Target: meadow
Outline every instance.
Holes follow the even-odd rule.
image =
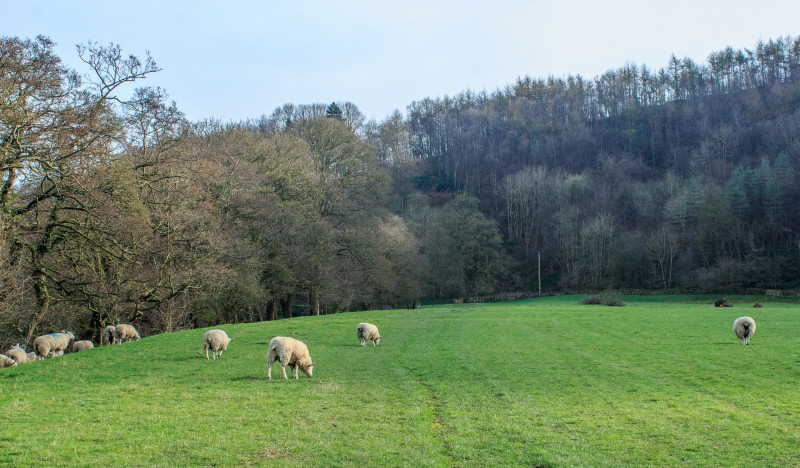
[[[713,308],[714,296],[622,296],[625,307],[579,304],[583,296],[560,296],[505,303],[426,306],[417,310],[372,311],[223,326],[233,341],[220,359],[208,361],[202,348],[203,329],[158,335],[120,346],[106,347],[0,370],[0,466],[456,466],[800,466],[800,310],[796,301],[732,296],[733,308]],[[277,366],[270,382],[266,377],[267,342],[275,335],[294,336],[307,344],[315,364],[313,378],[284,381]],[[361,320],[377,324],[383,337],[380,346],[359,347],[354,328]],[[752,315],[758,327],[750,346],[742,346],[731,329],[735,317]],[[752,309],[754,301],[762,301],[764,308]]]

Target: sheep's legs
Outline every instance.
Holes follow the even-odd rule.
[[[281,362],[282,370],[282,371],[284,379],[288,380],[288,378],[285,369],[286,366],[282,363]]]

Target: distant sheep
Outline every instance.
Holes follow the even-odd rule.
[[[133,326],[125,324],[120,324],[115,327],[113,335],[116,344],[121,344],[125,342],[130,342],[133,338],[133,340],[138,341],[140,338],[139,334]]]
[[[26,364],[28,361],[28,354],[21,348],[19,343],[5,352],[5,355],[9,357],[14,360],[18,364]]]
[[[101,344],[106,343],[110,345],[114,345],[115,341],[114,334],[115,326],[111,325],[105,327],[102,333],[101,338]]]
[[[223,330],[217,329],[207,331],[204,335],[204,349],[207,354],[207,361],[209,358],[209,350],[211,350],[214,360],[219,356],[221,357],[223,351],[227,349],[227,347],[231,340]]]
[[[714,305],[716,307],[730,307],[733,305],[729,303],[727,298],[723,298],[718,300],[717,300]]]
[[[304,372],[308,377],[312,377],[313,369],[313,364],[307,346],[302,342],[290,337],[274,337],[270,342],[267,357],[268,377],[271,381],[271,369],[273,364],[276,359],[281,363],[284,379],[288,379],[285,368],[288,364],[292,369],[292,374],[293,378],[298,379],[298,368]]]
[[[750,345],[750,338],[754,335],[756,328],[756,322],[750,317],[745,316],[736,319],[733,324],[733,330],[738,338],[741,340],[742,345]]]
[[[762,308],[762,304],[761,304],[757,302],[753,305],[753,308]]]
[[[0,354],[0,368],[10,367],[17,366],[17,362],[14,360],[3,354]]]
[[[364,347],[367,341],[372,340],[374,346],[380,345],[379,344],[381,337],[376,326],[372,324],[368,323],[359,323],[357,327],[357,337],[360,341],[361,346]]]
[[[33,347],[35,352],[40,358],[44,358],[62,355],[64,351],[69,345],[69,341],[75,339],[73,333],[64,330],[60,333],[56,333],[40,336],[35,339]]]
[[[91,349],[95,348],[92,342],[88,340],[80,340],[82,341],[77,341],[73,343],[73,352],[77,352]]]

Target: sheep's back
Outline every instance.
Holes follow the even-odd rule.
[[[54,349],[54,337],[51,335],[44,335],[37,337],[34,341],[33,348],[37,355],[41,357],[46,357],[50,351]]]
[[[753,335],[756,329],[756,324],[754,320],[750,317],[744,316],[745,317],[740,317],[735,320],[733,325],[733,329],[735,333],[738,338],[743,338],[745,335],[745,324],[749,323],[750,324],[749,328],[750,334],[751,337]]]
[[[115,339],[120,340],[129,339],[133,339],[138,337],[138,333],[134,327],[130,325],[126,324],[120,324],[115,327],[114,331],[114,335]]]
[[[292,354],[293,360],[305,357],[311,358],[307,347],[303,342],[291,337],[282,337],[274,337],[270,342],[269,351],[279,354],[284,351],[288,351]]]
[[[16,364],[24,364],[28,362],[28,354],[24,350],[20,348],[15,346],[10,349],[4,354],[18,363]]]
[[[374,339],[380,336],[377,328],[375,325],[368,323],[360,323],[357,328],[358,339]]]
[[[230,340],[230,339],[223,330],[216,329],[207,331],[204,335],[204,343],[207,348],[214,350],[218,350],[226,348]]]

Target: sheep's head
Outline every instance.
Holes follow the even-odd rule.
[[[314,364],[310,362],[307,364],[303,364],[299,365],[300,369],[310,378],[312,377]]]
[[[379,345],[381,338],[379,335],[374,341],[374,343],[376,346]]]

